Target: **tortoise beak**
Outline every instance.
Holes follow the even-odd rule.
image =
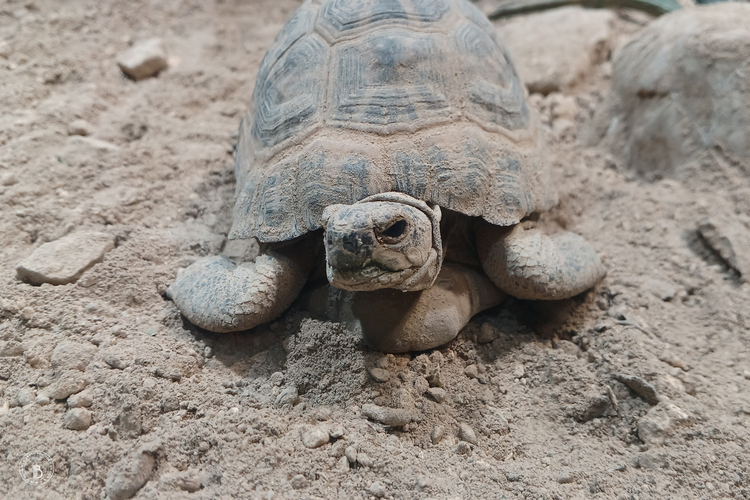
[[[376,243],[374,234],[371,228],[369,229],[338,231],[330,226],[326,232],[326,248],[327,258],[330,265],[339,270],[352,270],[362,268],[371,258]]]

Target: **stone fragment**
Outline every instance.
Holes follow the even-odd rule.
[[[668,436],[678,427],[690,424],[692,420],[688,413],[683,410],[676,405],[671,403],[662,402],[650,409],[648,413],[638,421],[638,437],[645,443],[649,445],[658,446],[662,445]]]
[[[464,374],[468,377],[474,379],[478,377],[478,371],[477,366],[476,364],[473,364],[466,366],[464,370]]]
[[[664,301],[669,301],[674,298],[677,293],[677,289],[671,284],[661,280],[653,279],[650,278],[645,280],[643,284],[644,288],[656,297]]]
[[[277,397],[275,401],[276,407],[288,406],[292,406],[296,405],[299,401],[299,393],[297,387],[293,385],[289,385],[282,390]]]
[[[557,481],[560,484],[566,484],[573,483],[575,480],[575,476],[569,472],[563,472],[558,476]]]
[[[14,173],[10,172],[5,172],[7,173],[3,173],[0,177],[0,184],[4,186],[11,186],[17,183],[17,178]]]
[[[130,498],[148,482],[152,475],[155,462],[153,451],[150,452],[142,448],[127,456],[116,463],[110,470],[107,476],[105,484],[105,492],[110,500],[125,500]]]
[[[85,390],[79,393],[71,395],[67,400],[67,404],[68,408],[90,407],[93,402],[93,395],[89,390]]]
[[[82,119],[78,119],[70,123],[67,131],[68,135],[75,136],[88,136],[92,134],[93,126],[88,122]]]
[[[574,407],[573,414],[574,418],[581,422],[587,422],[595,418],[603,417],[612,404],[611,398],[607,395],[597,394],[593,394],[586,397],[578,404]]]
[[[510,425],[507,419],[499,409],[492,406],[488,406],[484,422],[485,429],[491,433],[503,435],[510,433]]]
[[[33,389],[29,388],[24,388],[19,390],[17,395],[17,399],[20,406],[25,406],[29,404],[34,403],[36,395],[34,393]]]
[[[489,323],[485,321],[481,326],[479,331],[477,335],[477,343],[482,344],[490,343],[499,337],[499,331]]]
[[[578,346],[572,342],[567,340],[558,340],[554,342],[554,347],[561,350],[567,354],[578,357],[580,350]]]
[[[293,489],[297,490],[305,488],[308,484],[308,481],[303,474],[297,474],[290,479],[290,484]]]
[[[11,340],[6,342],[0,342],[0,357],[11,357],[22,356],[25,350],[22,344],[16,341]]]
[[[390,373],[387,369],[377,368],[371,368],[369,371],[371,378],[376,382],[382,383],[387,382],[390,378]]]
[[[76,370],[66,370],[68,371],[63,371],[59,378],[44,390],[44,393],[49,397],[55,400],[63,400],[67,398],[71,395],[82,391],[88,384],[87,378],[82,374]]]
[[[374,481],[376,482],[371,483],[367,489],[367,492],[376,497],[381,498],[385,497],[386,493],[386,489],[383,483],[379,481]]]
[[[153,38],[135,44],[128,50],[120,55],[117,60],[117,64],[124,73],[131,78],[136,81],[148,78],[156,75],[161,71],[168,67],[167,54],[162,40],[158,38]]]
[[[330,441],[330,436],[327,430],[317,427],[313,427],[306,430],[302,433],[302,441],[305,447],[313,449],[322,446]]]
[[[67,411],[63,418],[63,427],[67,429],[79,431],[88,429],[91,424],[92,416],[91,412],[87,409],[83,408],[74,408]]]
[[[444,436],[445,432],[443,427],[439,426],[435,426],[432,430],[430,435],[431,441],[433,445],[437,445],[442,439]]]
[[[443,403],[447,398],[447,393],[444,389],[437,387],[432,387],[427,390],[427,394],[435,401],[438,403]]]
[[[457,454],[466,455],[470,455],[472,450],[470,444],[464,441],[460,441],[453,447],[452,451]]]
[[[346,447],[344,454],[347,459],[349,463],[353,464],[357,462],[358,453],[355,447],[350,445],[350,446]]]
[[[613,44],[613,24],[616,17],[613,12],[570,6],[512,19],[503,25],[502,34],[521,78],[531,93],[537,92],[543,94],[569,89],[593,73],[592,68],[605,60]],[[557,43],[548,43],[555,39]]]
[[[524,377],[525,375],[525,369],[523,365],[522,364],[518,364],[514,367],[513,376],[514,378],[519,379]]]
[[[35,399],[35,403],[40,406],[45,406],[49,404],[50,404],[51,400],[50,399],[47,395],[42,393],[43,394],[38,394]]]
[[[374,466],[374,462],[370,456],[363,452],[358,452],[357,459],[357,463],[365,467],[371,468]]]
[[[655,405],[659,403],[658,395],[654,386],[641,378],[633,375],[619,374],[615,374],[614,378],[626,385],[645,401],[651,405]]]
[[[398,427],[408,424],[411,420],[411,415],[406,409],[398,409],[383,407],[372,404],[364,404],[362,407],[362,414],[366,417],[382,424],[394,427]]]
[[[465,423],[460,423],[458,430],[458,438],[463,441],[465,441],[471,444],[477,444],[477,437],[475,432],[472,427]]]
[[[159,480],[160,484],[172,489],[178,489],[192,493],[198,491],[201,487],[201,481],[197,472],[191,468],[185,471],[175,471],[162,474]]]
[[[339,424],[335,424],[330,427],[328,431],[329,435],[331,439],[339,439],[343,437],[345,433],[345,430],[343,426]]]
[[[710,219],[702,222],[698,227],[698,233],[705,243],[727,266],[736,271],[744,282],[750,280],[750,256],[746,250],[750,245],[750,230],[739,222],[726,217],[715,216]],[[748,151],[748,164],[750,164],[750,151]]]
[[[74,283],[88,269],[103,259],[105,253],[114,248],[115,237],[110,234],[93,231],[80,231],[68,235],[58,240],[43,244],[17,266],[16,270],[18,279],[34,285],[40,285],[44,283],[59,285]]]
[[[96,351],[96,347],[90,344],[64,340],[59,342],[53,351],[51,358],[51,366],[56,369],[61,370],[72,369],[84,371],[93,358]]]

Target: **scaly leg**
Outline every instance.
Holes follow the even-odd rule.
[[[500,289],[513,296],[521,299],[550,300],[567,298],[578,294],[592,287],[606,272],[594,248],[579,235],[564,231],[548,236],[537,229],[521,223],[513,227],[499,227],[481,221],[475,228],[479,256],[486,274]]]
[[[237,265],[225,256],[206,257],[198,260],[178,275],[175,281],[167,290],[167,296],[172,299],[185,317],[199,327],[216,332],[227,332],[245,330],[275,319],[291,304],[305,284],[314,258],[303,242],[282,248],[268,251],[258,256],[255,261]]]

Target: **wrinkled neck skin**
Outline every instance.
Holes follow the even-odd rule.
[[[353,291],[370,291],[387,288],[393,288],[405,291],[417,291],[431,287],[442,267],[443,252],[440,230],[441,213],[439,208],[401,193],[383,193],[366,198],[352,205],[331,205],[323,212],[324,242],[326,253],[326,274],[330,283],[337,288]]]

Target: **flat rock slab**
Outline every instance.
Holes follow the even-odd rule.
[[[73,283],[79,279],[84,272],[96,263],[101,261],[105,253],[113,249],[115,245],[115,237],[107,233],[91,231],[81,231],[66,236],[58,240],[44,244],[35,250],[32,254],[17,265],[17,278],[25,282],[35,285],[46,283],[60,285]]]
[[[158,38],[154,38],[137,43],[127,51],[119,56],[117,62],[121,70],[128,76],[134,80],[142,80],[156,75],[161,71],[167,68],[168,64],[167,59],[167,54],[162,40]]]

